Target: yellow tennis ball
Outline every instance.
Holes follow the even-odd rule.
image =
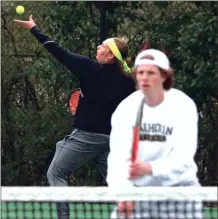
[[[17,14],[21,14],[20,15],[24,13],[24,7],[19,5],[19,6],[16,7],[16,10]]]

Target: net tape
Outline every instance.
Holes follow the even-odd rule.
[[[135,201],[144,201],[142,200],[157,201],[167,200],[186,201],[188,200],[193,201],[195,200],[200,201],[210,201],[217,202],[218,191],[216,187],[136,187],[125,189],[120,188],[118,189],[113,189],[106,187],[2,187],[2,201],[85,201],[120,201],[124,200]]]

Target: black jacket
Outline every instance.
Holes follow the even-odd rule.
[[[87,57],[72,53],[62,48],[56,43],[48,37],[46,36],[35,26],[30,31],[39,41],[57,60],[68,68],[80,81],[80,86],[83,97],[80,96],[79,104],[73,123],[73,127],[86,131],[105,134],[109,134],[111,129],[111,116],[120,102],[133,92],[135,91],[135,84],[132,78],[120,73],[117,63],[113,64],[100,64]]]

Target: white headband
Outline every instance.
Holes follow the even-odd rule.
[[[135,61],[135,66],[146,64],[156,65],[157,66],[165,70],[169,70],[170,66],[169,60],[168,59],[166,55],[162,52],[158,50],[152,49],[147,49],[138,54]],[[143,59],[144,55],[145,56],[148,55],[153,56],[154,60],[148,59]]]

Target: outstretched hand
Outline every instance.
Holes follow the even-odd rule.
[[[20,20],[16,20],[16,18],[14,21],[22,25],[24,28],[29,30],[33,28],[32,27],[36,26],[36,25],[32,17],[34,16],[30,15],[29,17],[29,21]]]

